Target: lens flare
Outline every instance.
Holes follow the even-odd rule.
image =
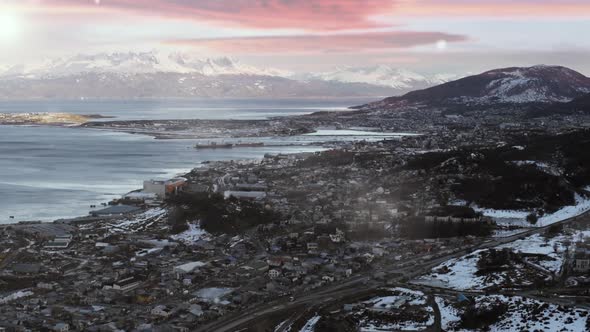
[[[19,36],[22,29],[22,20],[18,12],[8,9],[4,8],[0,8],[0,42],[12,42],[18,40]]]
[[[436,48],[441,51],[446,49],[447,47],[447,41],[445,40],[438,40],[436,44]]]

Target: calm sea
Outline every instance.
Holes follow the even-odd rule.
[[[76,128],[0,126],[0,223],[5,223],[26,220],[39,220],[48,221],[59,218],[86,215],[90,206],[99,204],[141,187],[143,180],[153,178],[164,178],[186,172],[204,161],[261,158],[265,153],[317,151],[319,146],[272,146],[198,151],[192,148],[196,140],[157,140],[144,136]],[[302,114],[323,110],[341,110],[348,106],[362,103],[368,100],[260,100],[146,101],[0,102],[0,112],[66,112],[82,114],[98,114],[114,116],[118,119],[261,119],[269,117]],[[329,137],[303,137],[284,139],[291,143],[330,140]],[[280,139],[271,139],[267,143],[285,143]]]

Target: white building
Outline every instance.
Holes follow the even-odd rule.
[[[169,195],[175,195],[182,191],[187,184],[187,178],[177,177],[179,178],[175,178],[167,180],[150,180],[144,181],[143,188],[143,192],[148,193],[152,193],[156,195],[160,198],[164,198]]]

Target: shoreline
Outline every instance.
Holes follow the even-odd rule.
[[[92,221],[124,218],[124,215],[93,217],[90,213],[91,211],[109,207],[111,202],[122,199],[126,195],[133,192],[140,191],[144,188],[141,187],[134,187],[133,189],[129,189],[124,192],[111,195],[116,197],[113,197],[107,202],[96,203],[95,208],[89,208],[86,215],[73,215],[70,217],[56,216],[46,220],[37,220],[33,219],[14,221],[9,221],[5,223],[0,223],[0,228],[4,228],[9,226],[22,225],[24,226],[34,224],[55,224],[66,223],[78,220],[82,222],[87,221]],[[209,164],[214,163],[218,163],[235,162],[240,163],[247,162],[251,163],[263,159],[265,156],[242,159],[233,159],[229,160],[215,159],[204,160],[197,164],[191,164],[191,166],[186,167],[186,171],[177,172],[177,173],[165,176],[163,177],[185,177],[190,174],[193,170],[201,167],[205,167]],[[274,145],[277,147],[317,147],[316,151],[322,151],[326,149],[325,147],[312,144],[293,144],[291,145]],[[276,152],[271,154],[283,154],[291,155],[303,152],[288,152]],[[141,211],[149,210],[149,207],[142,207]],[[147,180],[150,178],[145,178],[142,180]],[[241,147],[237,147],[236,149],[241,149]],[[329,145],[329,142],[324,143]],[[87,203],[93,205],[89,202]]]
[[[384,133],[383,137],[380,132],[379,135],[371,135],[366,132],[359,131],[354,133],[361,133],[367,136],[356,136],[347,131],[345,135],[302,135],[316,140],[306,142],[290,143],[272,143],[264,142],[263,148],[276,147],[295,148],[318,147],[317,151],[321,151],[327,149],[351,142],[353,137],[364,137],[364,139],[378,141],[396,138],[407,134],[403,133]],[[51,220],[37,220],[31,219],[27,220],[23,220],[0,224],[1,225],[12,225],[30,222],[53,223],[65,220],[85,219],[87,216],[80,215],[73,217],[57,217]],[[170,176],[185,176],[196,168],[204,166],[209,163],[220,162],[227,162],[227,160],[211,159],[209,160],[204,160],[197,164],[190,167],[187,172],[182,172]],[[83,127],[64,127],[68,128],[91,129],[103,131],[123,133],[131,135],[135,134],[145,136],[151,136],[144,133],[132,133],[118,130],[114,131],[107,129],[99,129]],[[119,199],[128,193],[142,189],[136,187],[124,193],[113,195],[118,196],[112,200]],[[329,137],[340,138],[347,137],[351,137],[351,140],[325,140]],[[253,157],[255,158],[241,159],[235,161],[247,161],[249,162],[262,159],[263,158]],[[275,152],[281,154],[296,154],[300,152]],[[274,136],[270,137],[262,137],[262,139],[270,139],[279,137],[281,136]],[[236,147],[226,150],[233,150],[240,151],[241,147]],[[215,137],[218,139],[224,139],[227,137]],[[409,134],[410,136],[421,135],[419,134]],[[98,209],[103,202],[97,204]],[[169,139],[176,139],[176,137],[172,137]],[[240,137],[233,137],[236,139]]]
[[[65,128],[74,129],[92,129],[109,132],[150,137],[158,140],[197,139],[209,139],[213,140],[226,139],[257,139],[266,140],[275,138],[303,136],[308,133],[316,133],[316,127],[298,128],[289,128],[292,121],[299,119],[299,115],[286,115],[279,117],[271,117],[261,120],[252,120],[248,119],[240,120],[233,119],[221,120],[194,119],[186,120],[144,120],[122,121],[86,122],[79,124],[42,123],[26,124],[0,124],[14,127],[25,126],[33,126]],[[180,123],[199,124],[208,128],[212,124],[216,125],[212,132],[201,134],[186,133],[181,131],[157,132],[150,130],[141,130],[129,128],[117,128],[109,125],[113,123],[143,123],[158,124],[163,122],[174,124]],[[264,142],[265,147],[284,148],[311,147],[315,146],[322,147],[333,146],[344,143],[344,140],[326,140],[327,136],[340,136],[340,135],[327,135],[309,136],[310,140],[292,143],[280,143]],[[77,216],[72,218],[56,216],[47,218],[43,217],[42,223],[53,223],[60,220],[82,218],[86,216]],[[32,221],[36,222],[35,218],[26,218],[29,220],[9,221],[1,225],[11,225]],[[211,159],[200,162],[197,167],[207,162],[223,161],[218,159]],[[116,199],[126,195],[122,193],[114,195],[107,195],[115,198],[104,198],[111,199]],[[93,115],[97,118],[116,118],[111,116]],[[270,127],[269,124],[279,122],[281,127]],[[89,126],[89,124],[106,125],[100,128]],[[369,140],[376,139],[376,137],[364,137]],[[137,187],[127,192],[139,190]],[[386,136],[379,136],[380,139],[386,139]],[[193,163],[188,172],[195,167]],[[289,150],[286,154],[293,154]],[[389,136],[389,132],[384,134]],[[342,135],[344,137],[349,135]]]
[[[0,223],[0,228],[5,228],[11,226],[20,225],[24,226],[28,225],[43,224],[67,224],[69,225],[76,224],[76,221],[84,222],[88,222],[104,220],[114,220],[125,217],[125,215],[102,216],[98,217],[93,216],[89,213],[93,210],[89,210],[88,215],[68,218],[69,217],[55,219],[51,221],[33,220],[27,220],[17,221],[10,223]],[[206,160],[196,166],[191,168],[190,171],[183,173],[179,173],[174,176],[179,177],[186,177],[195,169],[206,166],[210,163],[225,162],[229,162],[231,161],[218,160]],[[113,201],[123,199],[124,196],[134,192],[140,191],[144,188],[137,188],[119,196],[119,198],[114,199],[106,203],[101,203],[100,205],[96,205],[96,210],[109,207]],[[252,162],[264,159],[262,158],[253,158],[236,160],[232,160],[232,162],[238,163],[245,162]],[[154,207],[140,207],[142,208],[133,214],[142,213]],[[161,208],[166,203],[163,201],[157,206]],[[297,152],[292,153],[284,153],[290,155],[297,154]]]

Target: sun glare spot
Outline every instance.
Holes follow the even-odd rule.
[[[10,42],[15,41],[19,38],[22,27],[22,21],[20,15],[15,11],[8,9],[4,8],[0,8],[0,42]]]
[[[446,49],[447,47],[447,41],[445,40],[439,40],[438,42],[437,40],[436,46],[437,50],[439,50],[441,51]]]

